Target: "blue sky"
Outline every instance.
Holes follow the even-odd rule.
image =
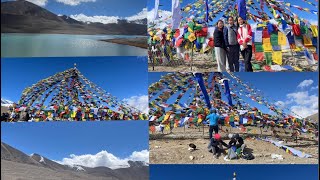
[[[237,175],[237,180],[272,180],[284,180],[282,179],[298,180],[303,179],[314,180],[318,179],[318,165],[150,165],[150,180],[162,180],[164,176],[166,180],[174,180],[178,179],[189,180],[200,179],[223,180],[232,180],[234,171]]]
[[[96,15],[103,16],[114,16],[125,17],[134,15],[142,11],[142,9],[146,7],[146,0],[134,0],[136,1],[128,0],[86,0],[90,2],[84,2],[81,0],[28,0],[31,2],[46,2],[43,7],[57,14],[72,15],[81,13],[90,16]],[[82,2],[77,5],[68,5],[68,3],[61,3],[63,2]],[[1,2],[6,1],[13,1],[11,0],[1,0]]]
[[[117,56],[113,57],[90,57],[46,58],[1,58],[1,94],[2,98],[16,102],[20,99],[21,94],[25,87],[29,87],[43,79],[73,67],[75,62],[78,69],[85,77],[98,86],[110,93],[114,96],[121,100],[124,98],[129,98],[133,96],[147,95],[147,63],[145,57],[131,57],[129,56],[125,57]]]
[[[299,10],[293,7],[290,10],[294,13],[298,15],[300,17],[304,18],[308,20],[318,20],[318,19],[317,15]],[[308,9],[313,10],[317,11],[319,7],[315,7],[301,0],[285,0],[285,2],[290,3],[293,5],[297,5],[303,8],[310,8]],[[161,10],[171,11],[171,1],[165,0],[160,0],[160,3],[158,4],[163,5],[158,8]],[[181,8],[186,6],[187,4],[191,4],[197,1],[195,0],[183,0],[181,5],[180,3],[180,6]],[[154,0],[149,0],[147,6],[149,11],[154,8]],[[255,4],[260,10],[259,4],[260,3],[255,0],[253,1]],[[317,5],[319,3],[314,0],[307,0]],[[268,13],[270,16],[269,10],[266,8],[263,10]],[[217,19],[223,16],[221,15],[216,17],[218,18]],[[258,15],[258,13],[254,13],[252,14]],[[251,9],[250,11],[253,12],[255,11]],[[214,22],[216,21],[215,19]]]
[[[287,102],[285,105],[295,112],[299,112],[301,116],[307,113],[313,114],[318,111],[318,107],[317,103],[318,99],[318,74],[310,72],[295,72],[291,73],[281,72],[276,73],[262,72],[251,74],[253,73],[243,73],[235,73],[242,81],[250,84],[252,86],[262,91],[266,98],[274,100],[270,102],[274,103],[278,101]],[[266,113],[270,113],[270,110],[265,106],[255,102],[248,98],[244,96],[240,96],[245,102],[249,103],[252,107],[256,107]],[[168,73],[149,73],[148,78],[148,83],[149,85],[159,80],[161,76]],[[309,82],[308,86],[298,87],[302,81]],[[226,97],[222,94],[222,99],[226,101]],[[231,81],[230,86],[232,88],[232,83],[236,83]],[[169,99],[169,103],[174,100]],[[299,109],[296,106],[303,108],[298,110]],[[229,74],[226,76],[230,78]]]
[[[105,121],[103,122],[56,122],[34,123],[1,123],[1,141],[10,145],[27,154],[36,153],[44,156],[50,159],[59,160],[72,154],[78,155],[89,154],[95,154],[103,150],[106,150],[116,156],[121,158],[128,157],[134,151],[139,151],[148,149],[148,123],[145,121]]]

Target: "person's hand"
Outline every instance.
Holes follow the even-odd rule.
[[[243,46],[246,50],[247,46],[247,43],[245,42],[244,41]]]
[[[228,51],[229,53],[230,49],[229,46],[228,48],[227,46],[226,51]]]

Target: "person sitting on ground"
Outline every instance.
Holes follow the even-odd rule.
[[[239,134],[230,135],[229,133],[229,137],[231,140],[229,142],[228,148],[232,148],[230,147],[235,146],[237,151],[240,147],[240,151],[243,152],[244,152],[244,150],[246,146],[244,143],[244,141],[242,137],[241,138]]]
[[[210,139],[210,142],[208,146],[208,151],[213,153],[213,156],[217,159],[220,155],[222,151],[223,153],[223,149],[222,146],[228,147],[228,145],[224,142],[221,140],[221,138],[220,134],[216,133],[213,138]]]
[[[8,117],[6,113],[2,113],[1,117],[1,121],[8,121]]]

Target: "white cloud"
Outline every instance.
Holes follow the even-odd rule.
[[[127,102],[129,105],[134,107],[140,110],[145,113],[148,113],[148,97],[147,95],[143,95],[141,96],[133,96],[129,98],[124,99],[123,101]]]
[[[126,19],[129,21],[132,21],[139,20],[143,19],[147,17],[147,8],[143,8],[141,12],[140,10],[140,12],[136,14],[125,18]]]
[[[312,20],[314,19],[310,20],[309,19],[310,24],[314,25],[318,25],[319,21],[317,20]]]
[[[310,91],[311,90],[318,90],[318,84],[317,86],[311,87]]]
[[[97,23],[109,24],[112,23],[117,23],[117,22],[120,17],[116,16],[87,16],[83,14],[78,14],[76,15],[71,15],[70,17],[76,20],[88,23],[92,22]]]
[[[291,111],[295,113],[300,115],[300,116],[304,118],[314,114],[318,113],[318,109],[310,109],[309,107],[305,106],[292,106],[291,109]]]
[[[165,22],[171,23],[171,21],[170,17],[172,16],[172,12],[170,11],[162,10],[158,10],[158,14],[159,18],[153,22],[156,24],[156,28],[158,28],[162,29],[166,27],[167,25],[167,23]],[[153,9],[149,11],[148,10],[147,16],[148,22],[152,22],[153,21],[154,13],[155,10]],[[166,20],[167,19],[169,20]]]
[[[88,16],[84,14],[79,14],[71,15],[70,17],[76,20],[87,23],[96,22],[102,23],[104,24],[117,23],[119,19],[125,19],[129,21],[141,20],[145,18],[146,18],[147,14],[147,10],[148,9],[144,8],[140,12],[134,15],[126,17],[112,16]]]
[[[28,1],[35,4],[39,6],[45,6],[47,4],[48,0],[26,0]]]
[[[92,154],[76,155],[72,154],[67,158],[63,158],[62,161],[54,161],[61,164],[70,166],[75,167],[73,166],[79,165],[92,168],[102,166],[107,167],[113,169],[129,167],[130,166],[128,162],[129,161],[141,161],[145,163],[145,166],[149,164],[149,150],[135,151],[128,157],[123,159],[116,156],[104,150],[96,154]]]
[[[96,0],[55,0],[58,2],[65,4],[65,5],[76,6],[82,3],[91,2],[96,2]]]
[[[314,94],[310,96],[308,91],[299,91],[301,92],[296,92],[287,94],[287,97],[289,101],[289,103],[292,103],[292,105],[290,108],[290,110],[296,114],[297,114],[304,118],[305,117],[312,115],[318,112],[318,96]]]
[[[309,79],[310,80],[305,80],[301,82],[298,86],[300,88],[308,87],[309,86],[313,84],[313,80]]]
[[[147,150],[143,150],[141,151],[134,151],[130,156],[128,159],[128,160],[135,161],[141,161],[147,164],[149,164],[149,151]]]
[[[281,109],[285,107],[286,103],[282,101],[278,101],[274,104],[277,106],[281,108]]]

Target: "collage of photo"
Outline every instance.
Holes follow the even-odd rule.
[[[8,180],[175,180],[211,179],[216,180],[281,180],[285,178],[293,180],[318,180],[319,145],[318,80],[319,53],[318,0],[134,0],[1,0],[1,179]]]

